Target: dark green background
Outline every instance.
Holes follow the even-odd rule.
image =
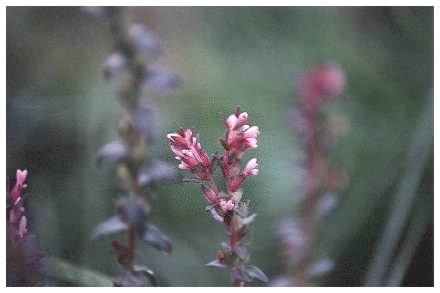
[[[337,62],[345,68],[348,80],[346,93],[331,105],[329,111],[346,115],[350,126],[348,134],[338,141],[334,155],[350,176],[350,185],[340,196],[338,208],[320,225],[319,251],[336,259],[336,269],[324,280],[323,285],[354,286],[362,285],[382,229],[393,206],[392,201],[404,173],[412,166],[404,159],[414,138],[416,126],[422,115],[433,115],[433,111],[422,112],[433,98],[433,9],[429,7],[331,8],[327,7],[173,8],[127,8],[129,20],[143,22],[160,37],[164,53],[156,63],[174,68],[184,82],[180,94],[153,98],[160,108],[160,135],[153,150],[157,157],[177,164],[167,146],[165,134],[179,127],[192,127],[199,132],[204,147],[211,153],[220,149],[217,139],[223,135],[223,120],[238,104],[250,114],[251,121],[262,129],[258,149],[248,155],[259,157],[260,175],[247,180],[244,190],[246,198],[251,199],[251,209],[258,214],[252,238],[252,260],[272,278],[283,270],[275,231],[278,221],[294,212],[299,195],[295,190],[300,174],[294,163],[301,153],[289,121],[289,112],[294,103],[294,77],[304,69],[325,60]],[[95,151],[114,136],[114,126],[122,114],[109,85],[101,78],[100,67],[112,45],[105,19],[94,17],[77,8],[27,8],[7,7],[7,174],[13,177],[16,168],[26,168],[30,171],[27,203],[31,229],[35,231],[48,254],[113,277],[119,269],[113,257],[109,239],[90,241],[90,232],[96,224],[110,215],[115,197],[110,173],[95,166]],[[159,187],[154,205],[155,220],[173,240],[175,250],[171,256],[165,256],[144,245],[138,252],[140,261],[157,271],[164,286],[228,286],[228,275],[224,272],[202,266],[213,258],[223,235],[223,227],[204,213],[205,202],[196,185],[173,185]],[[430,224],[403,285],[433,285],[433,238]],[[430,158],[426,164],[413,206],[420,206],[428,213],[433,213],[433,151],[430,145]]]

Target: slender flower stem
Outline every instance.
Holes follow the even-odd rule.
[[[135,249],[136,235],[135,230],[133,226],[130,226],[128,230],[128,240],[129,258],[129,266],[132,271],[134,270]]]

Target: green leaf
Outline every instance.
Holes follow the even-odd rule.
[[[86,268],[75,265],[61,259],[55,258],[49,258],[48,271],[47,273],[48,277],[65,282],[78,286],[91,287],[109,287],[113,286],[112,280],[108,277],[102,274]]]

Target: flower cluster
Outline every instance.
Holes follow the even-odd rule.
[[[16,172],[16,181],[14,186],[7,194],[7,212],[8,216],[7,231],[7,286],[43,286],[45,282],[47,263],[46,254],[40,248],[36,236],[28,231],[28,220],[25,212],[24,203],[24,191],[27,186],[26,182],[28,174],[28,170],[22,170],[18,169]]]
[[[14,228],[10,231],[15,234],[14,237],[22,238],[27,232],[27,219],[25,215],[25,210],[23,206],[23,197],[24,189],[27,187],[26,182],[28,171],[20,169],[16,171],[16,184],[8,194],[8,197],[10,202],[9,219],[9,224]]]
[[[197,137],[194,136],[191,128],[186,130],[180,130],[175,133],[169,134],[167,136],[170,142],[170,146],[172,151],[176,154],[176,159],[180,160],[181,162],[178,167],[183,170],[187,170],[197,175],[200,179],[205,180],[209,178],[211,171],[209,170],[210,166],[210,161],[208,156],[202,147]]]
[[[215,155],[210,159],[201,144],[198,138],[191,129],[181,130],[167,135],[171,149],[180,163],[179,168],[190,172],[195,176],[187,181],[200,183],[202,192],[209,203],[207,209],[215,219],[223,222],[229,239],[228,243],[223,243],[217,255],[217,259],[207,265],[225,268],[230,270],[234,286],[240,286],[253,280],[267,281],[267,277],[258,267],[247,264],[250,256],[246,247],[241,241],[249,232],[249,224],[255,219],[255,214],[249,216],[247,203],[242,201],[242,185],[247,177],[258,175],[258,164],[255,158],[249,160],[243,169],[241,163],[244,154],[249,150],[257,147],[257,138],[260,133],[258,126],[248,126],[248,114],[237,107],[236,112],[230,115],[225,121],[225,135],[221,141],[224,151],[221,156]],[[213,178],[216,167],[220,167],[225,181],[226,190],[221,191],[218,187]]]
[[[316,241],[317,225],[335,206],[337,202],[336,194],[343,189],[347,181],[347,175],[335,166],[330,157],[331,148],[334,144],[336,136],[342,134],[347,128],[347,124],[342,115],[326,117],[324,109],[330,98],[343,94],[346,82],[346,78],[343,70],[339,65],[331,63],[324,63],[316,66],[302,74],[298,81],[297,88],[298,102],[295,112],[294,126],[303,148],[304,155],[303,168],[301,206],[298,213],[292,218],[285,220],[280,227],[279,232],[282,242],[283,257],[286,261],[287,271],[292,271],[294,275],[284,278],[280,284],[302,286],[306,285],[332,268],[333,261],[325,257],[315,255],[313,247]]]

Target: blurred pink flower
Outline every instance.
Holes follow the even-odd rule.
[[[303,74],[298,81],[297,88],[298,94],[303,100],[302,102],[306,108],[311,109],[318,107],[329,97],[341,95],[344,90],[346,83],[346,77],[344,71],[338,64],[330,63],[324,63],[316,66]]]

